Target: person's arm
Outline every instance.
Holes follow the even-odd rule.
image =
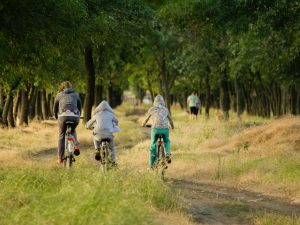
[[[189,106],[190,96],[187,98],[187,106]]]
[[[142,124],[143,127],[146,126],[147,123],[151,116],[151,109],[149,109],[146,115],[146,117]]]
[[[118,124],[118,119],[114,116],[116,115],[114,115],[112,120],[114,124],[115,123],[117,126]]]
[[[92,129],[93,127],[93,125],[96,121],[96,117],[94,116],[87,122],[85,127],[87,128],[85,129]]]
[[[58,118],[59,104],[59,95],[57,95],[55,99],[53,109],[54,115],[56,119]]]
[[[174,129],[174,124],[172,119],[169,113],[168,116],[169,122],[170,124],[172,129]]]

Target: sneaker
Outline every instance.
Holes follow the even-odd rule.
[[[79,146],[77,145],[75,145],[74,148],[74,155],[79,156],[80,154]]]
[[[171,154],[166,154],[166,157],[165,158],[168,164],[169,163],[170,165],[171,161]]]
[[[95,160],[100,161],[101,159],[100,152],[98,151],[96,151],[95,156]]]

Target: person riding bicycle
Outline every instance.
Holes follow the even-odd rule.
[[[72,89],[72,85],[69,81],[65,81],[61,83],[59,88],[59,92],[56,97],[54,103],[54,115],[56,119],[58,119],[59,130],[58,151],[58,158],[57,163],[59,164],[63,162],[64,153],[65,149],[65,135],[67,128],[67,122],[73,122],[70,124],[71,128],[71,133],[74,137],[74,153],[77,157],[80,153],[76,132],[76,128],[79,123],[82,105],[81,107],[81,101],[78,94]]]
[[[119,127],[116,125],[118,125],[118,121],[114,114],[114,113],[107,101],[104,100],[96,107],[94,115],[87,123],[86,126],[87,129],[91,129],[94,128],[93,132],[94,136],[94,146],[96,150],[95,157],[96,160],[99,161],[101,160],[100,154],[100,150],[101,140],[104,139],[108,139],[109,141],[109,147],[111,151],[111,160],[113,165],[116,165],[116,152],[114,144],[114,138],[113,133],[121,131]]]
[[[172,129],[174,129],[174,125],[169,112],[167,108],[165,107],[165,103],[163,98],[161,95],[157,95],[154,100],[153,108],[152,106],[148,111],[146,115],[146,117],[143,123],[143,126],[147,126],[146,125],[151,116],[152,118],[151,140],[149,163],[151,168],[152,168],[156,159],[156,144],[158,137],[158,135],[162,135],[163,137],[165,147],[166,151],[166,162],[171,163],[170,141],[169,136],[169,122],[170,124]]]

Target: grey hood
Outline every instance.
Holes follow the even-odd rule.
[[[102,112],[107,111],[113,113],[114,113],[112,109],[108,103],[108,102],[104,100],[96,107],[95,112],[95,114],[99,112]]]
[[[165,103],[163,97],[161,95],[157,95],[154,100],[154,107],[165,107]]]

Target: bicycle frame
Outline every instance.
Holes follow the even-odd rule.
[[[165,171],[168,168],[167,163],[165,157],[165,150],[163,138],[163,135],[158,135],[158,138],[156,146],[156,159],[154,163],[154,168],[155,168],[157,173],[160,173],[162,179],[164,179]]]
[[[100,151],[101,161],[100,165],[102,172],[106,172],[108,170],[111,163],[111,154],[109,144],[109,140],[103,139],[105,140],[101,140]]]
[[[71,128],[70,124],[72,124],[72,122],[67,122],[67,128],[65,136],[65,146],[64,161],[64,166],[68,168],[70,168],[75,160],[74,155],[74,142],[75,138],[74,137],[71,133],[72,128]]]

